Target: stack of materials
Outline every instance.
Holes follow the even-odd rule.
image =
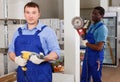
[[[16,72],[12,72],[12,73],[7,74],[0,77],[0,82],[16,82]]]

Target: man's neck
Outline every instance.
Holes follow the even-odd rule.
[[[28,23],[28,29],[31,30],[36,27],[38,23],[36,23],[32,24]]]
[[[92,22],[95,24],[96,24],[102,20],[100,20],[98,21]]]

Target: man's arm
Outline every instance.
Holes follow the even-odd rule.
[[[57,59],[58,59],[58,54],[57,56],[56,52],[53,52],[49,53],[49,54],[45,56],[45,61],[53,61]]]
[[[14,52],[8,52],[9,58],[13,61],[14,61],[16,56]]]
[[[104,45],[104,42],[99,42],[96,44],[91,44],[87,42],[86,45],[88,47],[94,50],[100,51],[100,49],[101,51]]]

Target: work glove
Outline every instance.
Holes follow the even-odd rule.
[[[23,59],[21,56],[17,56],[16,58],[15,56],[15,63],[19,65],[20,66],[25,66],[27,64],[27,60]]]
[[[33,63],[35,64],[39,64],[45,61],[43,55],[43,54],[38,55],[40,54],[34,54],[32,55],[31,56],[29,60]]]

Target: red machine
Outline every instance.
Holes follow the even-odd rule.
[[[84,23],[82,18],[80,17],[74,17],[72,20],[72,24],[77,31],[80,36],[82,36],[84,34],[83,27]]]

